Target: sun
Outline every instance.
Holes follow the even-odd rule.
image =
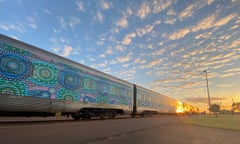
[[[176,113],[183,113],[184,111],[183,107],[183,103],[179,101],[177,103],[176,109]]]

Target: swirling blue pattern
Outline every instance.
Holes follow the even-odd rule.
[[[0,77],[7,80],[20,81],[27,78],[27,77],[31,75],[32,71],[32,65],[30,61],[27,58],[15,53],[8,52],[4,51],[6,52],[0,53]]]
[[[80,88],[81,84],[81,79],[80,75],[73,71],[69,70],[64,70],[60,72],[58,77],[58,81],[59,80],[61,85],[65,88],[71,90],[75,90],[79,88]]]

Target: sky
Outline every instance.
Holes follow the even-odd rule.
[[[200,108],[200,110],[206,110],[208,106],[208,99],[206,83],[206,73],[202,72],[207,70],[211,103],[219,103],[223,109],[227,109],[231,108],[232,102],[240,102],[240,0],[131,0],[0,0],[0,33],[33,45],[71,60],[78,62],[129,82],[137,84],[155,91],[167,96],[172,97]]]

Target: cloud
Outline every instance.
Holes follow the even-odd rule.
[[[107,56],[103,54],[101,54],[97,57],[100,58],[105,58]]]
[[[181,29],[175,32],[171,33],[168,37],[169,40],[176,40],[184,37],[189,33],[191,32],[189,28],[183,28],[185,29]]]
[[[126,48],[121,45],[116,45],[115,47],[117,51],[124,51]]]
[[[193,11],[195,7],[193,4],[191,4],[180,13],[178,18],[181,20],[186,19],[184,18],[191,17],[192,16],[194,11]]]
[[[219,75],[220,78],[224,78],[234,76],[239,74],[237,73],[233,72],[235,73],[227,73]]]
[[[72,48],[71,46],[66,46],[68,45],[64,46],[63,53],[61,54],[63,57],[67,57],[71,54]]]
[[[199,82],[182,82],[184,83],[180,84],[180,87],[185,89],[190,88],[192,89],[193,88],[197,86],[199,86]]]
[[[131,64],[128,63],[127,64],[123,64],[122,67],[127,68],[129,68],[127,67]]]
[[[120,76],[120,78],[121,78],[128,81],[132,79],[136,74],[137,73],[136,69],[132,68],[133,69],[127,69],[127,71],[125,67],[124,70],[118,71],[117,71],[116,75]]]
[[[101,4],[100,4],[103,9],[106,10],[110,9],[112,6],[112,4],[105,1],[101,1]]]
[[[174,18],[166,18],[164,21],[165,24],[174,24],[176,21],[176,19]]]
[[[158,46],[160,46],[164,45],[164,42],[162,41],[161,40],[158,44]]]
[[[102,68],[101,71],[110,75],[113,75],[111,73],[112,69],[108,67],[104,67],[106,68]]]
[[[57,33],[61,32],[61,30],[54,28],[51,30],[55,33]]]
[[[178,19],[182,21],[183,20],[190,17],[193,17],[194,13],[204,7],[208,5],[209,5],[215,1],[213,0],[203,0],[205,1],[199,1],[192,3],[194,4],[189,4],[182,12],[181,11],[178,17]]]
[[[44,10],[43,8],[43,12],[49,15],[52,15],[52,12],[45,8]]]
[[[154,51],[151,55],[155,56],[159,56],[163,54],[166,50],[167,49],[162,48],[161,49]]]
[[[163,79],[159,80],[155,80],[153,83],[153,85],[157,85],[161,84],[165,83],[163,84],[167,83],[171,83],[175,80],[169,79]]]
[[[167,15],[174,16],[176,16],[176,12],[172,9],[169,9],[167,13]]]
[[[131,16],[133,13],[131,9],[131,8],[128,7],[126,10],[126,16]]]
[[[78,10],[83,12],[84,10],[84,6],[83,2],[76,1],[78,2],[75,4],[77,4],[77,8]]]
[[[97,15],[97,20],[100,22],[102,22],[104,18],[101,12],[99,11],[98,10],[96,17]]]
[[[0,23],[0,29],[2,29],[6,31],[16,31],[21,33],[28,32],[26,31],[30,29],[29,28],[33,29],[37,29],[37,27],[38,27],[35,19],[33,18],[35,17],[31,17],[29,16],[23,19],[25,21],[23,22],[15,22],[14,24],[12,23]],[[34,13],[34,16],[37,16],[37,13]]]
[[[213,27],[215,19],[215,15],[211,15],[207,17],[202,20],[196,25],[192,27],[192,31],[195,32],[201,30],[209,29],[209,28]]]
[[[145,2],[141,4],[141,6],[137,12],[137,16],[141,18],[142,19],[144,19],[150,14],[151,10],[151,9],[148,3],[146,2]]]
[[[230,48],[234,48],[238,47],[238,49],[240,45],[240,41],[239,40],[235,40],[231,42]]]
[[[194,32],[196,32],[200,30],[205,30],[210,28],[223,26],[230,22],[232,20],[237,17],[237,14],[233,13],[235,14],[231,14],[219,20],[216,20],[216,16],[214,14],[209,16],[205,18],[199,22],[198,21],[197,25],[194,26],[190,29]]]
[[[124,15],[119,19],[117,20],[115,24],[118,26],[123,27],[121,28],[126,28],[128,25],[128,17],[132,15],[133,12],[132,12],[131,8],[128,7],[128,9],[127,7],[125,11],[122,11],[122,15]]]
[[[139,58],[135,59],[134,63],[137,64],[143,64],[147,62],[144,60],[140,60],[142,59]]]
[[[208,98],[207,97],[205,98],[194,98],[190,97],[188,98],[184,98],[184,101],[196,103],[203,103],[208,104]],[[211,97],[211,101],[222,101],[226,99],[227,98],[219,98],[213,97],[215,98]]]
[[[6,24],[0,24],[0,28],[6,31],[8,31],[12,30],[17,31],[21,33],[25,32],[24,31],[24,27],[20,26],[22,25],[17,25],[5,23]]]
[[[131,43],[132,39],[132,38],[136,37],[136,35],[133,31],[132,33],[126,35],[123,41],[122,42],[123,45],[129,45]]]
[[[161,76],[165,74],[165,72],[161,70],[156,70],[152,71],[148,71],[147,70],[146,75],[153,76],[151,75]],[[160,84],[160,83],[159,82],[159,84]]]
[[[27,23],[26,21],[25,25],[31,27],[33,29],[37,29],[38,25],[37,24],[37,18],[39,17],[37,13],[35,13],[34,11],[33,16],[29,16],[25,19],[27,19]]]
[[[92,67],[97,68],[106,68],[108,63],[109,62],[105,61],[104,62],[97,64],[92,65]]]
[[[233,68],[231,69],[226,70],[225,69],[224,74],[219,74],[218,77],[223,78],[234,76],[235,76],[240,74],[240,68]]]
[[[209,38],[210,34],[209,32],[204,32],[206,33],[201,33],[195,36],[195,39],[202,39],[200,38],[205,39]]]
[[[212,4],[215,0],[207,0],[208,5]]]
[[[153,67],[162,63],[163,61],[163,59],[155,59],[157,60],[152,60],[152,61],[148,63],[146,67],[149,68]]]
[[[154,30],[154,25],[149,24],[147,25],[143,28],[140,28],[136,29],[136,32],[139,37],[141,37],[146,34],[152,32],[153,28]]]
[[[109,55],[113,54],[113,52],[112,47],[108,47],[105,53]]]
[[[80,24],[80,19],[76,17],[71,16],[69,21],[69,25],[72,29],[73,28],[77,25]]]
[[[117,58],[117,61],[121,63],[128,62],[131,58],[132,52],[128,53],[126,56],[120,57]]]
[[[219,27],[225,25],[230,22],[230,21],[238,16],[238,15],[234,13],[235,14],[231,14],[217,21],[214,26],[215,26]]]
[[[205,63],[200,63],[201,66],[208,67],[216,66],[220,64],[225,64],[223,63],[231,62],[231,59],[218,59],[220,60],[208,61]]]
[[[63,17],[58,16],[57,18],[58,22],[59,23],[61,28],[63,29],[67,28],[67,24]]]
[[[172,5],[175,1],[173,0],[164,0],[158,1],[160,0],[154,0],[152,4],[153,8],[152,12],[155,14],[156,14],[166,9]]]
[[[125,16],[121,18],[122,19],[117,20],[116,25],[118,26],[122,26],[120,27],[126,28],[128,25],[127,17]]]
[[[228,88],[233,87],[233,84],[217,84],[217,87],[224,88]]]
[[[101,37],[103,38],[100,38],[100,40],[96,41],[96,44],[99,46],[103,45],[105,41],[105,38]]]
[[[150,44],[146,46],[148,47],[146,48],[150,49],[154,49],[152,44]]]

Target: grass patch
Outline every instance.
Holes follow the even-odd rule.
[[[199,116],[189,117],[184,118],[183,123],[192,124],[202,126],[212,127],[217,128],[227,129],[231,130],[235,130],[240,131],[240,115],[233,115],[235,116],[229,115],[220,115],[217,117],[214,115],[207,115],[203,116]]]

